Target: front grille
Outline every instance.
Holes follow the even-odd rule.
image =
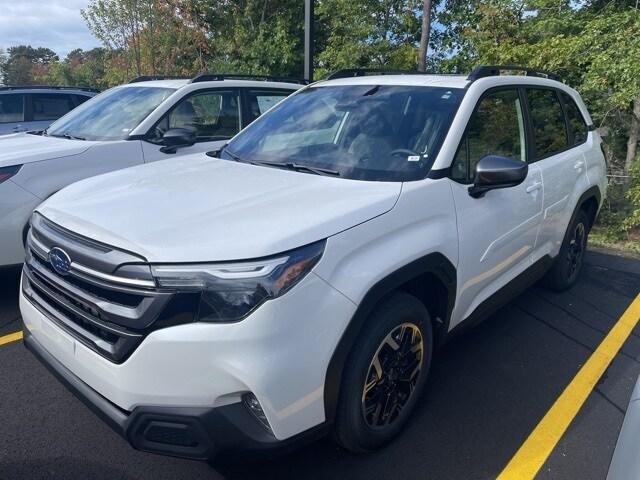
[[[23,292],[45,315],[85,345],[114,362],[121,363],[135,350],[149,332],[175,323],[167,317],[167,310],[182,323],[193,320],[193,302],[186,302],[177,293],[157,289],[149,268],[142,257],[85,239],[58,226],[36,213],[32,219],[32,225],[27,239],[26,258],[23,274]],[[49,261],[48,252],[55,247],[64,250],[71,260],[69,272],[58,273]],[[176,305],[180,305],[183,310],[175,313]]]

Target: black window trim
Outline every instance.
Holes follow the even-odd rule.
[[[463,134],[457,147],[448,170],[447,175],[429,175],[429,178],[436,179],[446,177],[457,183],[464,185],[469,185],[473,183],[473,176],[470,171],[470,166],[467,136],[470,122],[479,107],[480,103],[487,97],[497,92],[510,90],[516,92],[520,101],[523,118],[525,133],[525,162],[528,164],[532,163],[532,145],[531,141],[533,133],[529,120],[528,106],[525,100],[524,93],[522,85],[514,84],[510,85],[502,85],[490,88],[484,91],[477,100],[473,110],[467,121]],[[454,179],[452,176],[452,170],[453,164],[463,143],[465,144],[466,156],[467,177],[464,181],[460,179]]]
[[[25,123],[30,120],[27,120],[27,95],[26,93],[16,92],[12,92],[7,94],[2,94],[7,96],[12,95],[18,95],[22,96],[23,110],[23,120],[19,121],[0,122],[0,125],[16,124]]]
[[[133,140],[140,139],[146,142],[155,145],[159,145],[155,142],[151,142],[150,138],[156,127],[168,116],[183,102],[196,95],[200,95],[205,93],[218,92],[227,92],[231,91],[235,92],[240,103],[239,107],[239,129],[237,133],[243,128],[244,114],[244,109],[242,99],[241,87],[228,87],[220,86],[218,87],[195,90],[186,94],[181,98],[152,125],[146,133],[140,136],[130,136],[127,140]],[[224,141],[229,139],[209,140],[211,139],[203,139],[201,140],[196,140],[196,144],[201,143],[220,141]]]

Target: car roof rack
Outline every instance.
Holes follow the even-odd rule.
[[[473,82],[481,78],[496,76],[500,76],[502,71],[507,71],[524,72],[524,76],[547,78],[552,80],[561,81],[561,79],[558,75],[548,71],[515,65],[481,65],[474,68],[467,78],[469,81]]]
[[[222,81],[226,79],[231,79],[265,81],[284,82],[302,84],[307,84],[306,80],[295,78],[279,76],[262,75],[240,74],[212,73],[208,73],[201,73],[191,79],[190,83],[197,83],[211,81]]]
[[[143,75],[137,77],[133,79],[128,82],[129,84],[149,81],[164,80],[189,80],[191,77],[180,76],[176,76],[154,75]]]
[[[87,87],[60,86],[34,85],[29,85],[21,86],[15,85],[17,86],[0,86],[0,91],[17,90],[25,90],[42,89],[65,90],[85,91],[98,93],[101,91],[98,89]]]
[[[326,80],[340,79],[345,78],[361,77],[369,75],[413,75],[428,74],[430,73],[424,72],[401,70],[358,68],[354,68],[352,69],[342,69],[334,72],[329,75]]]

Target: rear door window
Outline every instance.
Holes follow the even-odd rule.
[[[294,92],[289,91],[259,90],[247,90],[248,118],[246,124],[249,124],[263,114],[272,107]]]
[[[41,121],[56,120],[64,115],[74,108],[74,104],[71,95],[67,94],[48,94],[31,94],[32,104],[32,121]]]
[[[0,123],[24,122],[24,94],[0,94]]]
[[[535,159],[542,159],[553,155],[568,148],[568,134],[563,111],[557,94],[555,90],[547,89],[535,89],[529,88],[527,94],[530,114],[534,137],[535,155]]]

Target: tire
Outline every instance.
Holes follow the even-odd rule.
[[[413,296],[399,291],[379,305],[370,316],[363,330],[363,334],[351,352],[346,364],[336,416],[334,435],[336,442],[347,450],[357,453],[369,452],[381,448],[399,434],[409,418],[424,387],[431,362],[433,346],[433,333],[429,314],[423,303]],[[370,389],[364,392],[368,380]]]
[[[587,214],[583,208],[577,214],[571,223],[566,233],[558,255],[555,259],[551,268],[547,273],[544,279],[544,284],[551,289],[557,291],[562,291],[566,290],[574,285],[578,279],[583,266],[584,254],[586,250],[587,240],[590,228],[590,223]]]

